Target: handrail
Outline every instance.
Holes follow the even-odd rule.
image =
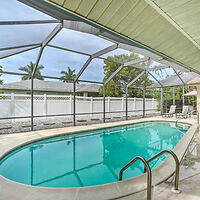
[[[173,151],[169,150],[166,149],[157,154],[148,160],[147,160],[140,156],[137,156],[132,160],[125,166],[120,170],[119,179],[120,182],[122,180],[123,172],[133,164],[137,161],[139,160],[143,162],[145,166],[144,168],[144,172],[145,174],[147,170],[147,200],[151,200],[151,196],[152,180],[152,174],[151,169],[149,165],[149,161],[150,162],[159,157],[165,153],[169,153],[174,158],[176,165],[175,176],[175,180],[173,192],[178,193],[180,193],[180,190],[178,188],[179,177],[179,173],[180,163],[177,156],[176,155]]]
[[[143,162],[145,166],[145,170],[146,168],[148,172],[147,177],[147,200],[151,200],[151,194],[152,180],[152,176],[151,169],[148,163],[143,157],[137,156],[124,167],[120,170],[119,179],[120,182],[122,180],[123,172],[133,164],[137,161],[139,160]]]
[[[178,158],[174,152],[170,150],[164,150],[154,156],[148,160],[147,161],[148,163],[159,157],[165,153],[168,153],[173,156],[174,159],[176,164],[175,176],[174,191],[176,192],[180,192],[179,188],[178,190],[179,175],[180,162],[179,162]],[[144,169],[144,173],[146,173],[146,166]]]

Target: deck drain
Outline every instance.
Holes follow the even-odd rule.
[[[57,123],[44,123],[44,125],[55,125]]]
[[[87,120],[77,120],[77,122],[87,122]]]
[[[95,118],[91,118],[91,121],[97,121],[101,119]]]
[[[73,122],[71,121],[64,121],[61,123],[65,124],[69,124]]]

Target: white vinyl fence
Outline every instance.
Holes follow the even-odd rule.
[[[73,114],[73,96],[69,95],[70,96],[60,95],[48,95],[34,95],[34,115],[52,115],[69,114]],[[31,112],[31,95],[19,94],[0,94],[0,118],[15,117],[19,117],[30,116]],[[103,97],[84,97],[76,96],[76,113],[88,113],[92,114],[98,112],[103,112]],[[121,112],[121,116],[125,114],[120,111],[125,111],[126,107],[125,97],[106,97],[106,112]],[[129,112],[129,114],[141,114],[143,107],[143,98],[128,98],[128,110],[133,112]],[[146,98],[145,101],[146,114],[154,113],[156,111],[158,103],[156,99],[152,99]]]

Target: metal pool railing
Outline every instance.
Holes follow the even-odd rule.
[[[143,162],[146,168],[148,173],[147,174],[147,200],[151,200],[151,195],[152,179],[152,175],[150,167],[148,163],[143,157],[138,156],[136,157],[124,167],[120,170],[119,181],[121,181],[122,180],[123,172],[133,164],[137,161],[139,160]]]
[[[178,158],[174,152],[170,150],[164,150],[154,156],[148,160],[147,161],[148,163],[152,161],[157,158],[166,153],[169,153],[174,159],[176,164],[175,177],[174,189],[175,191],[179,191],[178,187],[179,175],[180,162],[179,162]],[[144,174],[146,171],[146,166],[144,169]]]
[[[144,168],[144,172],[145,174],[147,170],[147,200],[151,200],[151,196],[152,180],[152,174],[151,169],[149,165],[149,161],[150,162],[157,158],[166,153],[169,153],[174,159],[176,164],[175,175],[174,192],[178,193],[181,191],[178,188],[179,177],[179,173],[180,163],[177,156],[176,155],[173,151],[169,150],[164,150],[154,156],[148,160],[147,160],[142,157],[138,156],[136,157],[131,161],[124,167],[120,170],[119,179],[120,182],[122,180],[123,172],[133,164],[137,161],[139,160],[143,162],[145,166]]]

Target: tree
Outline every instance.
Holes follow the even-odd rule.
[[[72,80],[76,77],[75,70],[71,70],[69,66],[67,69],[69,70],[65,71],[63,71],[59,72],[64,76],[62,76],[60,78],[61,81],[70,83],[74,81]]]
[[[0,72],[2,72],[2,66],[0,64]],[[0,80],[0,84],[3,84],[3,80]],[[0,74],[0,78],[2,75],[3,74]]]
[[[106,85],[106,96],[116,96],[114,97],[123,96],[125,93],[125,86],[136,77],[144,70],[136,68],[135,68],[131,66],[126,66],[110,81],[108,85]],[[122,65],[117,63],[116,62],[120,62],[120,63],[125,62],[136,59],[140,59],[138,55],[134,53],[129,54],[131,55],[123,54],[119,55],[115,55],[112,57],[108,57],[109,60],[115,60],[115,62],[111,62],[107,60],[104,60],[104,65],[103,67],[105,76],[103,80],[104,83],[118,68]],[[128,96],[131,97],[142,97],[143,93],[142,90],[136,88],[132,88],[130,87],[128,91]],[[144,86],[144,76],[142,76],[136,83],[131,86]],[[146,75],[146,86],[152,85],[152,81]],[[104,95],[103,94],[103,87],[100,87],[100,96]],[[115,86],[111,84],[116,84],[120,86]],[[143,65],[140,63],[141,64],[136,64],[139,66]]]
[[[29,62],[31,63],[29,64],[28,65],[24,67],[21,67],[18,69],[27,73],[27,75],[24,75],[22,78],[22,80],[26,80],[31,79],[31,78],[35,65],[33,62]],[[41,70],[45,68],[44,67],[43,65],[38,65],[38,66],[35,72],[36,77],[34,77],[35,79],[44,80],[42,76],[41,75]]]

